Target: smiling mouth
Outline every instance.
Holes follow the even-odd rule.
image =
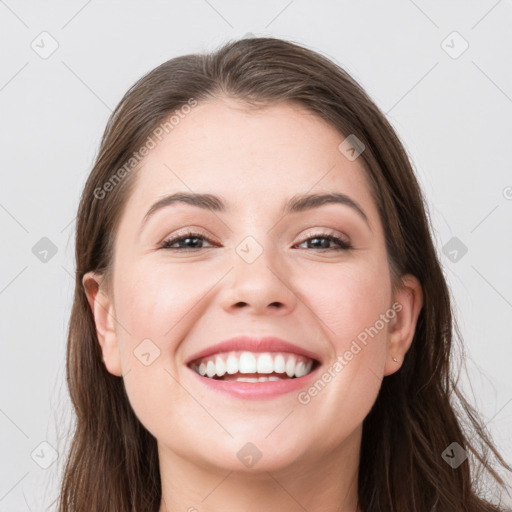
[[[320,362],[301,355],[284,352],[266,352],[232,351],[224,353],[220,353],[205,357],[197,361],[191,362],[188,366],[202,377],[218,380],[245,382],[259,382],[288,380],[304,377],[316,369]]]

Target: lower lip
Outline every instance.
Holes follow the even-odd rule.
[[[195,371],[189,368],[189,369],[204,385],[217,392],[228,394],[237,398],[248,399],[269,399],[292,392],[296,392],[309,385],[316,375],[320,367],[317,368],[305,376],[291,379],[285,379],[278,381],[250,382],[227,381],[208,378],[200,375]]]

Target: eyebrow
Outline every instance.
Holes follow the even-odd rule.
[[[302,212],[316,208],[328,204],[341,204],[349,207],[356,211],[359,215],[366,223],[371,230],[367,215],[357,202],[344,193],[332,193],[301,195],[294,196],[287,201],[281,210],[283,214]],[[178,192],[173,194],[165,196],[152,205],[143,218],[140,229],[141,230],[144,225],[155,212],[161,209],[176,203],[182,203],[191,205],[212,212],[226,212],[228,209],[225,203],[221,197],[210,194]]]

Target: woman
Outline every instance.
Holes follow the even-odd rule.
[[[358,84],[334,63],[305,47],[275,38],[255,38],[231,42],[212,54],[182,56],[166,62],[139,80],[126,94],[109,120],[97,160],[86,184],[79,206],[76,241],[76,289],[69,331],[67,370],[69,388],[78,421],[63,479],[59,510],[152,511],[282,510],[391,512],[500,511],[478,495],[470,464],[485,471],[498,484],[505,485],[485,455],[488,450],[507,468],[476,416],[455,385],[450,370],[452,318],[449,292],[435,251],[421,191],[403,147],[383,115]],[[471,432],[464,431],[462,409]]]

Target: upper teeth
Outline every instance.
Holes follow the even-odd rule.
[[[232,352],[228,354],[217,354],[203,359],[198,366],[194,365],[193,367],[200,375],[210,377],[218,376],[221,377],[226,373],[230,374],[241,373],[259,373],[263,374],[278,373],[286,373],[288,377],[301,377],[309,373],[314,361],[308,358],[292,354],[280,353],[254,353],[245,351],[243,352]]]

